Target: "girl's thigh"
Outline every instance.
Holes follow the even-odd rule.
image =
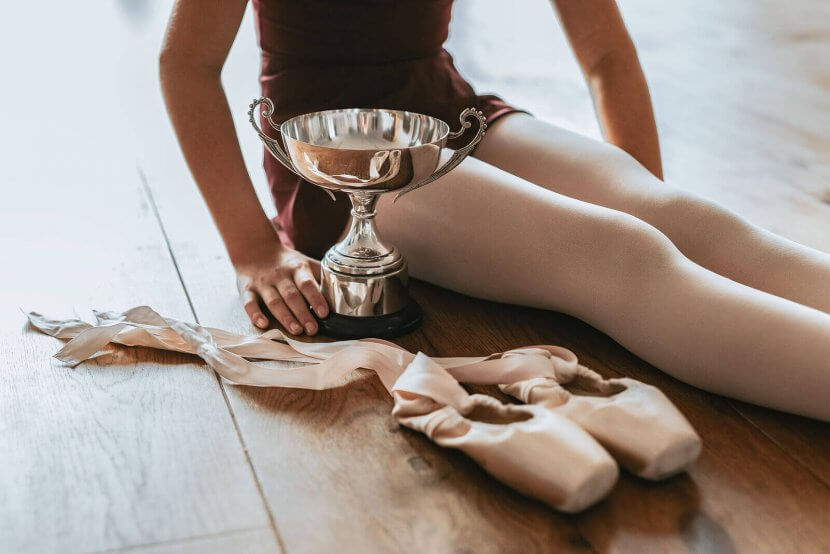
[[[564,311],[591,321],[595,319],[599,305],[610,309],[622,296],[646,292],[650,275],[674,261],[679,254],[673,244],[659,231],[633,216],[552,192],[474,158],[469,158],[448,175],[393,202],[392,195],[384,195],[379,203],[377,221],[382,237],[398,247],[410,262],[410,275],[473,296],[497,301]]]
[[[721,205],[659,180],[629,155],[617,147],[576,134],[522,114],[514,114],[496,122],[476,151],[476,156],[490,164],[544,188],[577,199],[628,213],[648,223],[667,236],[686,257],[714,272],[751,287],[830,313],[830,258],[826,253],[806,247],[762,229]]]
[[[659,211],[672,201],[686,193],[661,181],[625,151],[613,145],[584,136],[536,119],[526,114],[518,113],[502,118],[490,128],[476,151],[476,157],[490,164],[550,190],[587,202],[630,213],[642,219],[656,222]]]

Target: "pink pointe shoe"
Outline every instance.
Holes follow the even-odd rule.
[[[503,391],[527,403],[545,408],[570,419],[596,439],[626,469],[643,478],[654,480],[664,479],[687,469],[695,462],[701,452],[701,440],[687,420],[664,394],[655,387],[630,378],[604,379],[597,373],[577,363],[576,356],[566,349],[555,347],[532,347],[508,352],[505,356],[545,354],[556,358],[554,377],[537,377],[499,386]]]
[[[447,371],[426,355],[419,353],[398,378],[391,390],[395,403],[392,414],[403,425],[423,433],[440,446],[459,449],[478,463],[490,474],[504,483],[557,509],[566,512],[578,512],[595,503],[608,494],[618,478],[618,468],[613,459],[592,437],[573,422],[554,411],[533,405],[506,405],[491,396],[477,394],[469,395]]]

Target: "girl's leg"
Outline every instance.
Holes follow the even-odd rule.
[[[745,286],[704,269],[683,256],[665,235],[634,216],[557,194],[470,157],[447,176],[392,203],[391,195],[382,195],[377,218],[382,236],[398,246],[409,260],[411,275],[463,293],[493,300],[561,311],[577,316],[605,332],[639,356],[680,379],[720,394],[830,421],[830,315]]]
[[[687,257],[710,270],[747,285],[830,313],[830,255],[783,238],[753,225],[724,207],[662,182],[621,149],[545,123],[523,114],[516,114],[496,122],[475,153],[477,157],[508,172],[561,194],[631,214],[649,223],[667,235]]]

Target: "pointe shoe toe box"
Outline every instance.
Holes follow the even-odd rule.
[[[490,474],[525,494],[537,498],[559,510],[571,513],[583,510],[606,496],[617,481],[619,473],[617,464],[599,443],[573,422],[548,410],[533,406],[523,406],[522,411],[533,417],[506,425],[495,425],[479,422],[471,422],[469,433],[450,441],[442,441],[444,445],[458,447],[476,460]]]
[[[667,442],[664,448],[653,458],[651,462],[640,470],[637,475],[643,478],[653,480],[660,480],[665,479],[687,470],[692,466],[699,456],[702,446],[700,438],[696,435],[683,434],[672,441]]]
[[[622,378],[609,381],[625,387],[622,391],[607,397],[573,395],[568,402],[553,409],[573,420],[599,441],[624,468],[643,478],[657,480],[663,479],[688,469],[697,459],[701,450],[701,439],[686,419],[666,396],[656,387],[628,378]]]

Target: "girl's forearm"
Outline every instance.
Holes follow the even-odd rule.
[[[233,262],[240,262],[250,249],[250,245],[272,243],[277,239],[276,234],[257,197],[246,168],[236,134],[230,110],[221,83],[219,69],[203,69],[162,61],[160,71],[162,88],[167,108],[185,158],[192,174],[206,202]]]
[[[603,133],[607,141],[625,150],[659,178],[663,178],[662,165],[658,135],[649,92],[638,58],[632,46],[631,51],[625,50],[616,51],[604,58],[588,76],[588,83]]]

